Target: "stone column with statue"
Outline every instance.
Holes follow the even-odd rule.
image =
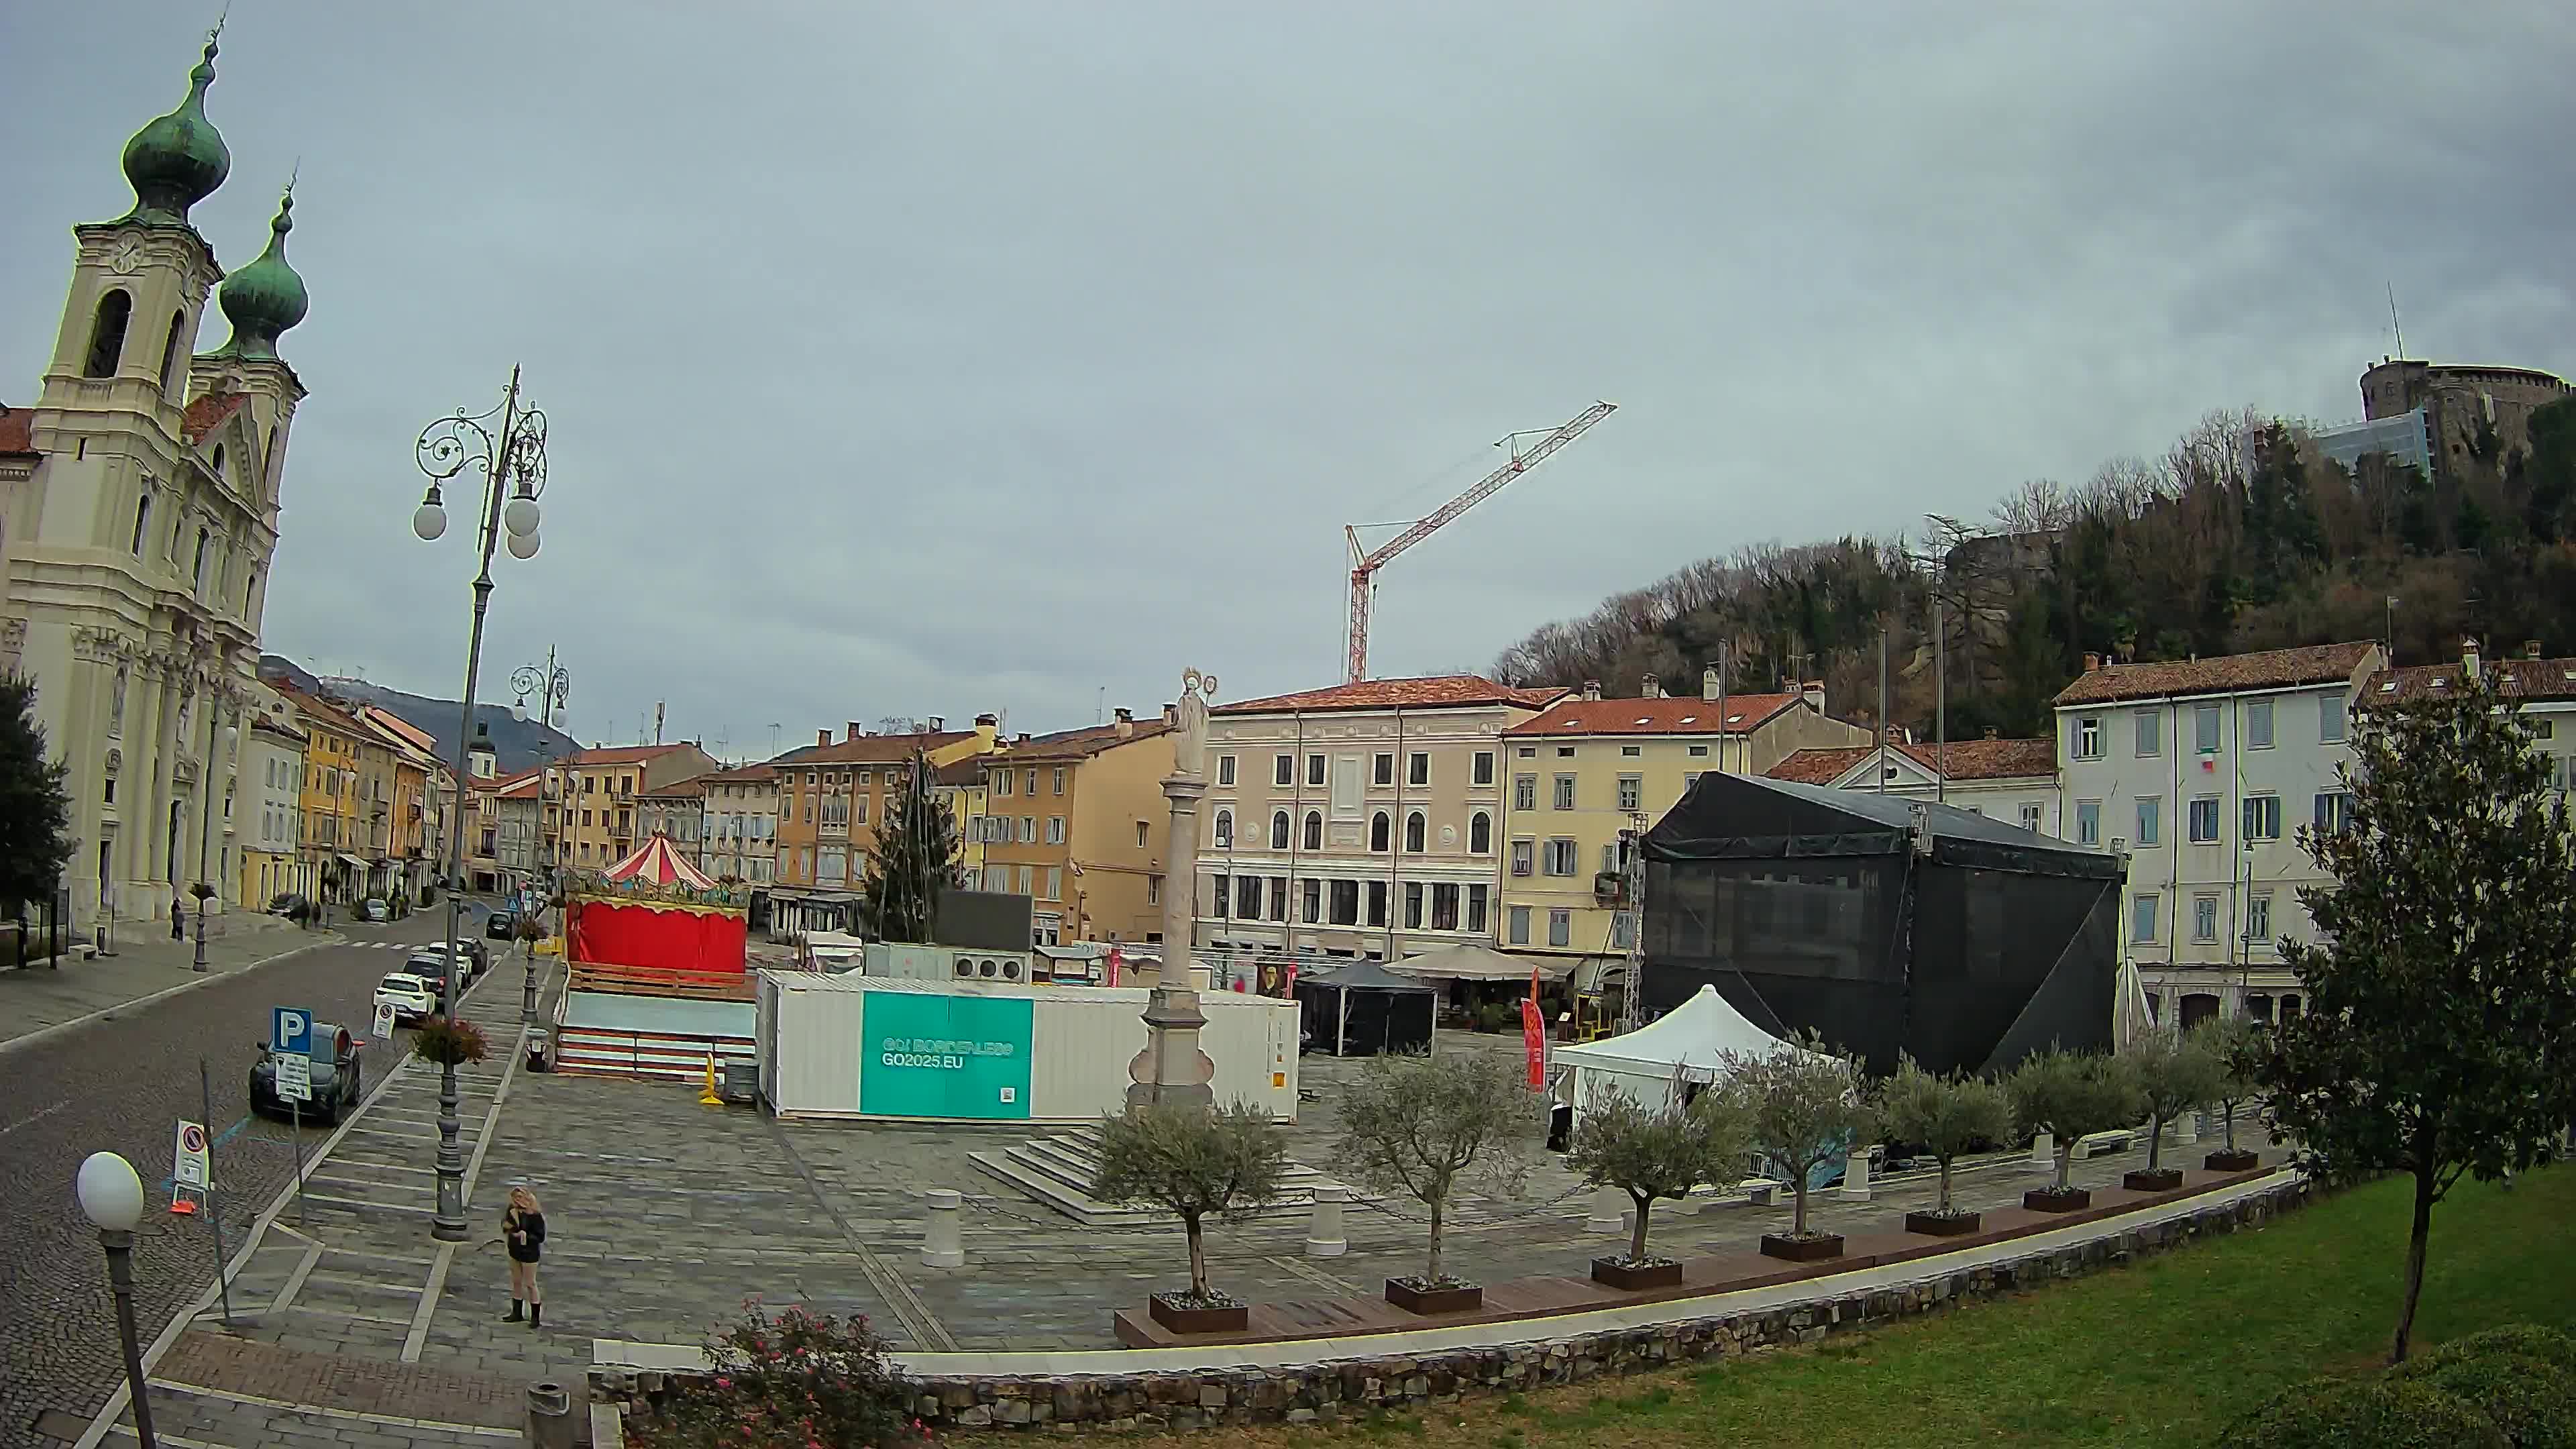
[[[1160,985],[1152,992],[1143,1019],[1148,1028],[1147,1046],[1130,1063],[1129,1106],[1180,1104],[1211,1106],[1214,1065],[1198,1044],[1198,1032],[1206,1024],[1192,985],[1198,802],[1207,791],[1204,766],[1208,703],[1216,687],[1216,678],[1191,668],[1184,673],[1182,694],[1175,710],[1174,769],[1160,784],[1170,805],[1163,897],[1164,921]]]

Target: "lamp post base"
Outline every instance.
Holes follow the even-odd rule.
[[[137,1438],[143,1449],[158,1449],[150,1414],[150,1405],[134,1314],[131,1263],[132,1231],[101,1229],[100,1238],[105,1253],[127,1375],[131,1409]]]

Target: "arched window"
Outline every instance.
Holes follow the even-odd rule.
[[[1230,810],[1219,810],[1214,817],[1214,838],[1216,847],[1221,849],[1230,848],[1233,843],[1233,818]]]
[[[151,495],[146,491],[139,500],[131,545],[131,551],[135,557],[140,558],[150,516],[152,501]]]
[[[1422,812],[1416,811],[1408,813],[1405,829],[1405,848],[1408,853],[1421,853],[1425,850],[1426,818]]]
[[[1374,852],[1387,852],[1390,848],[1391,821],[1388,814],[1382,810],[1372,815],[1369,849]]]
[[[218,443],[213,451],[211,459],[211,467],[213,472],[219,480],[224,479],[226,455],[223,445]]]
[[[211,531],[201,526],[196,543],[192,575],[196,591],[202,595],[206,580],[206,567],[211,539]]]
[[[1309,811],[1305,818],[1303,832],[1303,848],[1310,851],[1319,851],[1322,847],[1322,818],[1319,811]]]
[[[1270,834],[1270,847],[1275,850],[1284,850],[1289,848],[1291,827],[1289,814],[1285,810],[1275,811],[1271,821]]]
[[[102,296],[97,308],[84,375],[91,378],[108,378],[114,375],[120,362],[131,312],[131,296],[123,289],[113,289]]]
[[[162,387],[166,394],[178,386],[173,373],[186,320],[184,312],[173,312],[159,372]]]
[[[1469,835],[1470,853],[1479,855],[1490,853],[1492,848],[1491,840],[1492,828],[1491,817],[1487,812],[1478,811],[1471,818]]]

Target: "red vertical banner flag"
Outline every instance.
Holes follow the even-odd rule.
[[[1540,976],[1539,968],[1534,964],[1528,994],[1521,1004],[1529,1087],[1535,1091],[1544,1090],[1546,1083],[1546,1054],[1545,1025],[1538,1000]]]
[[[1105,970],[1105,986],[1116,987],[1120,985],[1123,963],[1123,955],[1121,947],[1113,944],[1107,954]]]

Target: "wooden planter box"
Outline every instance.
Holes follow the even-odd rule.
[[[1149,1312],[1153,1320],[1174,1333],[1191,1334],[1246,1331],[1248,1325],[1248,1305],[1214,1306],[1183,1306],[1171,1302],[1173,1295],[1156,1293],[1149,1298]]]
[[[1463,1284],[1428,1289],[1417,1287],[1405,1279],[1391,1278],[1384,1283],[1384,1301],[1416,1314],[1437,1314],[1477,1310],[1482,1304],[1481,1285]]]
[[[2175,1190],[2183,1185],[2184,1171],[2176,1167],[2161,1167],[2153,1170],[2142,1169],[2129,1171],[2123,1174],[2123,1187],[2131,1191],[2150,1192],[2163,1192]]]
[[[1841,1235],[1827,1234],[1802,1239],[1784,1234],[1763,1234],[1760,1240],[1760,1251],[1764,1255],[1795,1262],[1815,1262],[1842,1256],[1845,1241]]]
[[[1591,1278],[1595,1281],[1623,1291],[1635,1291],[1680,1286],[1683,1280],[1682,1264],[1678,1261],[1658,1262],[1631,1266],[1613,1258],[1602,1257],[1591,1260]]]
[[[2089,1207],[2091,1200],[2089,1190],[2071,1187],[2062,1191],[2051,1188],[2026,1190],[2023,1201],[2025,1209],[2040,1212],[2073,1212]]]
[[[1905,1218],[1905,1230],[1910,1233],[1937,1236],[1957,1236],[1977,1232],[1981,1225],[1981,1214],[1966,1212],[1945,1215],[1935,1212],[1908,1212]]]
[[[2239,1148],[2233,1150],[2223,1149],[2208,1154],[2204,1160],[2204,1169],[2217,1172],[2236,1172],[2252,1170],[2260,1165],[2260,1155],[2251,1150]]]

